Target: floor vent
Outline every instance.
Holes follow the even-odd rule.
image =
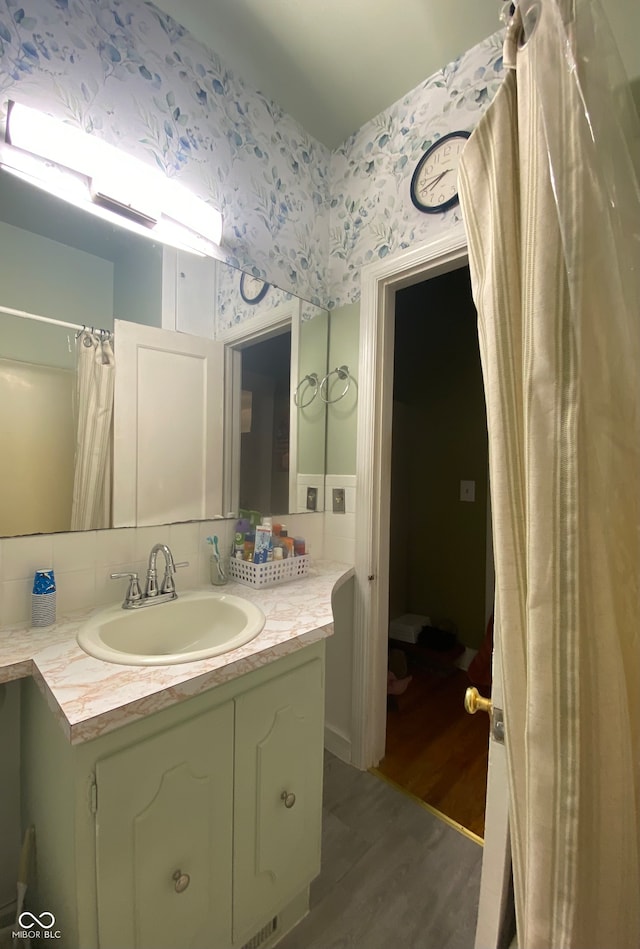
[[[277,928],[277,917],[275,917],[240,948],[243,949],[257,949],[274,934]]]

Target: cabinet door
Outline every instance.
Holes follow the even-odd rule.
[[[96,832],[99,942],[101,949],[205,949],[227,949],[231,942],[231,891],[233,744],[233,703],[229,703],[101,760],[96,765],[97,797]]]
[[[320,870],[321,820],[323,757],[323,664],[318,658],[253,690],[236,699],[235,835],[234,846],[234,908],[233,925],[234,943],[241,944],[307,886]]]

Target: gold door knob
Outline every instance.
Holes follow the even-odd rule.
[[[470,714],[474,714],[480,710],[491,714],[493,706],[492,700],[481,696],[476,687],[469,687],[466,691],[464,700],[465,710]]]

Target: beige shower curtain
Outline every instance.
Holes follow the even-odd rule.
[[[640,266],[640,202],[636,159],[638,138],[626,133],[630,98],[616,77],[617,56],[598,8],[588,0],[520,0],[505,42],[506,80],[464,150],[459,187],[468,237],[487,403],[496,577],[496,626],[503,671],[514,880],[519,949],[636,949],[640,944],[639,807],[640,795]]]
[[[71,530],[81,530],[111,527],[111,490],[113,401],[115,372],[115,359],[111,340],[101,333],[85,330],[78,335],[76,342],[77,371],[76,394],[76,441],[71,526]]]

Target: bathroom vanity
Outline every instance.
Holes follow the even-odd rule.
[[[60,624],[48,634],[59,639],[32,658],[31,675],[22,682],[22,826],[35,825],[37,860],[29,884],[29,907],[34,913],[53,912],[66,949],[179,949],[256,949],[273,944],[307,912],[309,884],[320,870],[320,846],[324,704],[324,638],[332,633],[331,592],[353,572],[337,565],[314,576],[265,591],[230,585],[230,592],[253,599],[266,615],[265,629],[248,645],[205,661],[149,669],[118,666],[85,656],[74,641],[80,620]]]

